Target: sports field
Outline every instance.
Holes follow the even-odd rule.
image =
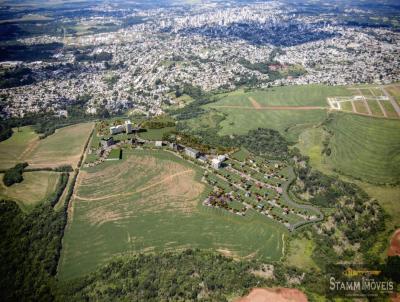
[[[36,172],[25,172],[23,175],[24,180],[20,183],[17,183],[9,187],[5,186],[2,181],[3,174],[1,174],[0,179],[0,198],[15,200],[20,206],[24,210],[28,210],[39,203],[44,200],[48,197],[55,191],[58,180],[60,173],[55,172],[43,171],[38,171]]]
[[[129,252],[147,252],[163,250],[174,250],[184,248],[211,248],[233,257],[258,257],[263,259],[277,260],[282,256],[283,242],[286,230],[279,225],[267,220],[254,211],[243,217],[217,209],[202,206],[201,203],[207,195],[208,187],[201,182],[202,170],[166,151],[134,150],[125,150],[123,159],[117,162],[107,162],[99,166],[83,170],[77,182],[78,188],[73,198],[70,219],[65,235],[59,271],[60,278],[67,279],[80,276],[94,269],[114,256]]]

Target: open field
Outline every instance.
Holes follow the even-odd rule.
[[[227,115],[225,120],[220,123],[221,129],[219,132],[220,135],[241,134],[245,134],[251,130],[259,128],[271,128],[279,131],[290,140],[296,141],[299,133],[303,130],[302,127],[309,127],[321,123],[326,117],[326,113],[324,110],[302,111],[263,111],[253,110],[245,111],[241,110],[224,108],[219,110]]]
[[[298,143],[294,146],[298,148],[303,155],[307,155],[310,159],[310,163],[312,167],[317,169],[329,175],[331,167],[327,163],[327,159],[323,156],[322,151],[323,147],[322,143],[328,134],[324,131],[322,127],[312,127],[314,128],[307,129],[300,134]]]
[[[243,90],[237,90],[230,93],[219,95],[220,99],[216,102],[207,105],[203,108],[213,109],[226,115],[226,118],[219,124],[220,128],[219,135],[244,134],[251,130],[258,128],[270,128],[280,131],[285,137],[291,141],[297,141],[299,134],[305,129],[317,125],[323,121],[327,114],[325,108],[329,108],[327,101],[327,97],[336,95],[351,96],[352,92],[346,88],[341,86],[308,85],[304,86],[290,86],[269,88],[264,90],[254,90],[246,92]],[[201,117],[188,122],[192,125],[196,125],[197,119],[205,119]]]
[[[37,135],[30,126],[20,128],[21,132],[14,131],[12,137],[4,141],[0,142],[0,168],[5,169],[9,168],[20,162],[28,162],[31,167],[53,167],[68,164],[75,166],[79,160],[85,143],[93,127],[93,123],[87,123],[69,126],[59,129],[53,134],[40,141]]]
[[[23,175],[24,180],[20,183],[17,183],[7,188],[2,182],[3,174],[1,174],[0,179],[0,198],[15,200],[20,206],[24,210],[28,210],[51,195],[55,191],[58,179],[60,174],[56,172],[42,171],[36,172],[25,172]]]
[[[146,129],[148,130],[144,132],[140,132],[139,135],[142,138],[148,140],[162,140],[164,134],[170,132],[177,130],[174,128],[176,127],[165,127],[167,128],[155,129]]]
[[[282,256],[283,240],[286,230],[278,224],[267,220],[253,210],[245,218],[221,210],[202,206],[201,202],[207,195],[208,187],[200,181],[202,170],[168,152],[144,150],[125,150],[123,159],[117,162],[106,162],[99,166],[83,170],[78,182],[78,189],[73,199],[70,220],[64,238],[64,245],[59,270],[60,278],[67,279],[79,276],[95,269],[98,265],[103,264],[113,256],[129,252],[147,252],[163,250],[174,250],[188,247],[214,249],[233,257],[258,257],[264,259],[277,260]]]
[[[312,258],[312,255],[315,245],[314,241],[310,239],[303,237],[300,238],[294,238],[290,243],[287,256],[285,257],[285,261],[288,265],[297,267],[301,269],[305,269],[307,270],[314,269],[318,270],[318,267]]]
[[[36,167],[39,166],[44,167],[59,166],[65,164],[71,164],[72,166],[76,166],[82,153],[84,145],[93,127],[93,123],[88,123],[84,124],[79,124],[58,129],[55,134],[51,135],[40,141],[37,147],[26,155],[26,159],[30,166]]]
[[[400,155],[398,151],[400,150],[400,122],[395,120],[386,120],[346,114],[340,114],[335,116],[333,122],[329,125],[329,129],[334,133],[329,145],[333,151],[329,159],[330,163],[337,169],[347,175],[350,175],[368,182],[379,183],[394,183],[400,181]]]
[[[327,107],[327,103],[326,101],[327,97],[334,95],[352,95],[345,87],[337,86],[311,85],[301,85],[299,86],[291,86],[275,87],[262,90],[254,90],[247,92],[240,90],[225,94],[222,97],[215,105],[222,106],[226,105],[233,106],[246,106],[253,107],[257,103],[261,106],[316,106]]]
[[[327,100],[332,110],[337,110],[355,113],[362,115],[368,115],[376,117],[393,118],[400,118],[400,108],[398,105],[400,86],[396,84],[383,86],[369,85],[363,85],[348,87],[348,89],[352,94],[351,96],[340,94],[328,97]]]
[[[14,166],[17,163],[23,161],[25,157],[24,155],[31,149],[35,147],[38,143],[38,136],[30,126],[21,127],[18,132],[17,128],[13,129],[13,133],[12,137],[4,141],[0,142],[0,169],[7,169]]]
[[[333,134],[330,140],[329,146],[333,153],[329,156],[325,156],[321,153],[323,148],[322,142],[329,134],[320,127],[308,129],[300,135],[298,144],[296,145],[302,153],[310,157],[310,164],[315,168],[327,174],[335,174],[333,170],[337,172],[341,172],[345,175],[367,182],[380,184],[389,183],[396,183],[400,181],[400,156],[398,151],[400,147],[400,122],[395,120],[389,120],[373,118],[341,113],[343,114],[335,114],[333,121],[327,126]]]
[[[400,106],[400,85],[389,85],[385,87],[386,91],[390,93],[395,99]]]

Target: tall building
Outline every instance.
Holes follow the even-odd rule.
[[[127,134],[132,133],[132,124],[130,120],[126,120],[128,121],[125,121],[125,128]]]

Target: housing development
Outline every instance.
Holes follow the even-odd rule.
[[[0,301],[107,301],[167,302],[184,301],[217,302],[398,301],[400,297],[400,9],[398,1],[252,0],[155,1],[127,0],[103,1],[93,0],[21,1],[2,0],[0,10]]]

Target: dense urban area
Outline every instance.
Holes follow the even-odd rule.
[[[212,2],[187,10],[178,7],[153,8],[145,10],[129,9],[117,10],[117,17],[112,5],[94,7],[104,13],[64,17],[62,23],[78,23],[80,29],[117,26],[124,19],[135,20],[135,24],[127,26],[113,32],[97,33],[87,32],[81,35],[71,34],[62,26],[60,34],[42,35],[18,39],[21,55],[13,53],[10,47],[9,60],[1,62],[2,69],[6,69],[6,77],[1,83],[1,113],[2,117],[21,116],[29,112],[53,111],[63,116],[65,107],[76,102],[84,102],[86,113],[95,114],[102,108],[114,113],[129,109],[152,114],[161,114],[165,105],[174,104],[176,95],[182,94],[186,85],[196,86],[205,91],[228,90],[245,85],[256,87],[315,84],[343,85],[358,83],[369,83],[386,84],[399,80],[400,33],[389,28],[355,26],[342,21],[342,15],[323,10],[318,14],[304,12],[303,8],[276,1],[271,2],[237,5],[229,3]],[[31,49],[41,46],[43,57],[24,59],[20,57],[29,56],[29,51],[24,54],[24,48]],[[352,16],[353,10],[345,10],[344,15]],[[12,78],[20,76],[16,84]]]
[[[400,301],[400,6],[397,0],[282,0],[276,1],[228,0],[157,0],[82,0],[0,0],[0,301],[151,301],[250,302],[377,301]]]

